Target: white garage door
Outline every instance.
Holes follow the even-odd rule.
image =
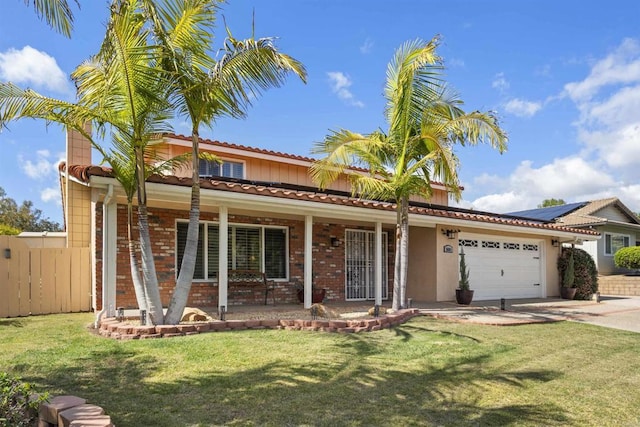
[[[474,300],[481,300],[505,298],[509,299],[518,298],[535,298],[542,297],[541,266],[541,245],[539,240],[510,239],[499,236],[479,235],[460,233],[459,237],[460,250],[464,250],[467,265],[469,269],[470,286],[474,291]]]

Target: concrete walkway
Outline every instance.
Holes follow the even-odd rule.
[[[503,326],[550,322],[554,322],[566,320],[587,323],[611,328],[640,332],[640,297],[603,296],[600,303],[593,301],[577,301],[552,298],[544,299],[506,300],[505,310],[501,310],[500,301],[483,301],[475,302],[468,306],[460,306],[453,302],[437,303],[418,303],[413,306],[420,308],[422,313],[432,316],[449,320],[482,324]]]

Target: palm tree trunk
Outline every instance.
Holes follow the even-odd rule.
[[[401,209],[400,216],[401,214],[400,227],[401,231],[400,246],[400,304],[401,308],[405,308],[407,305],[406,293],[408,269],[408,245],[409,239],[408,202],[408,197],[403,197],[401,201]]]
[[[397,216],[396,226],[395,247],[394,275],[392,309],[398,311],[401,307],[401,294],[400,290],[401,286],[401,242],[402,238],[401,215],[401,205],[398,200],[396,208]]]
[[[130,267],[132,280],[138,306],[140,310],[147,310],[147,296],[142,282],[140,276],[133,235],[133,208],[132,201],[128,199],[127,208],[127,221],[128,243],[130,258]]]
[[[136,170],[136,180],[138,200],[138,218],[140,245],[142,263],[143,285],[147,301],[148,313],[148,319],[152,325],[164,324],[164,315],[158,283],[150,237],[148,222],[147,200],[146,189],[144,151],[140,148],[135,148]]]
[[[192,283],[197,257],[197,251],[199,235],[200,199],[199,170],[199,134],[198,129],[193,129],[192,136],[192,175],[191,204],[187,236],[182,262],[176,284],[175,290],[170,303],[165,320],[166,324],[176,324],[180,322],[184,309],[186,306]]]
[[[155,266],[150,238],[148,222],[148,214],[146,205],[138,205],[138,220],[140,235],[140,246],[142,257],[142,266],[143,280],[147,302],[148,312],[148,318],[151,324],[156,325],[164,324],[164,315]]]

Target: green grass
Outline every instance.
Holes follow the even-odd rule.
[[[104,408],[118,426],[197,426],[220,425],[243,426],[268,425],[348,426],[405,425],[635,425],[640,424],[640,335],[575,323],[564,323],[510,327],[477,326],[418,317],[395,329],[363,334],[337,334],[270,330],[212,333],[179,338],[120,342],[95,336],[84,329],[93,317],[87,313],[0,320],[0,370],[18,375],[50,393],[79,395]]]

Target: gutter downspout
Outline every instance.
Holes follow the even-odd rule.
[[[105,256],[108,252],[108,240],[106,235],[108,214],[107,205],[111,202],[113,195],[113,185],[109,183],[108,189],[103,202],[103,212],[102,243],[102,286],[101,303],[102,309],[97,313],[95,323],[95,329],[99,328],[101,319],[107,310],[107,301],[108,299],[106,289],[108,286],[108,275],[104,260]]]

